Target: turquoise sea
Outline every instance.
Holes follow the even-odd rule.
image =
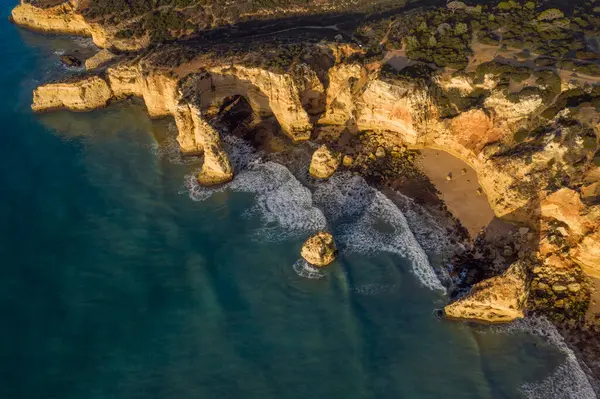
[[[294,165],[264,160],[240,140],[227,138],[228,150],[234,155],[239,173],[235,181],[221,190],[204,190],[194,185],[192,175],[199,166],[198,160],[181,160],[176,153],[172,120],[150,121],[142,105],[124,104],[85,114],[62,112],[34,116],[29,107],[33,88],[44,81],[74,73],[60,66],[58,54],[76,49],[83,55],[95,51],[88,40],[44,36],[19,29],[5,21],[0,24],[0,88],[0,286],[0,397],[9,399],[276,398],[378,399],[397,398],[593,398],[593,392],[574,358],[551,327],[541,319],[506,328],[477,327],[435,319],[433,311],[447,303],[446,295],[426,256],[434,257],[444,239],[435,235],[431,222],[417,212],[400,211],[388,198],[368,187],[361,179],[343,175],[316,187],[303,179],[301,156]],[[325,226],[333,230],[342,250],[340,258],[323,274],[309,273],[299,260],[300,245],[310,233]],[[0,15],[8,15],[12,4],[2,3]]]

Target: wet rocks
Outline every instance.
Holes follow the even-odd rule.
[[[341,156],[327,147],[326,145],[323,145],[314,152],[309,169],[311,176],[317,179],[326,179],[332,176],[340,165],[341,160]]]
[[[325,267],[335,260],[337,252],[332,234],[325,232],[318,232],[306,240],[301,249],[301,255],[309,264],[319,267]]]
[[[83,65],[82,61],[78,58],[72,55],[65,55],[67,54],[60,56],[60,62],[61,60],[62,64],[68,67],[74,68],[78,68],[82,66]]]

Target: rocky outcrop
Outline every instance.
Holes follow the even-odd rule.
[[[466,296],[446,306],[444,310],[447,318],[490,323],[503,323],[524,317],[524,310],[528,293],[526,273],[527,267],[523,262],[517,261],[502,275],[485,280],[473,286]]]
[[[92,30],[88,24],[81,15],[75,13],[75,7],[73,3],[68,1],[54,7],[48,8],[39,8],[23,1],[12,10],[11,16],[14,22],[24,27],[31,29],[45,32],[60,33],[89,36],[92,36]]]
[[[74,82],[55,83],[43,85],[34,90],[32,108],[35,111],[45,111],[64,108],[76,111],[88,111],[106,106],[113,94],[109,86],[105,80],[97,76],[93,76]]]
[[[35,6],[22,0],[21,4],[13,9],[11,15],[12,20],[17,24],[23,27],[43,32],[87,36],[91,37],[95,45],[102,48],[114,48],[124,51],[135,51],[147,47],[150,43],[148,36],[138,38],[124,39],[117,36],[118,28],[87,21],[82,14],[78,12],[79,0],[74,0],[66,1],[54,7],[43,8]]]
[[[325,145],[323,145],[314,152],[312,158],[309,168],[310,175],[317,179],[326,179],[332,176],[340,165],[342,155],[331,150]]]
[[[111,100],[135,96],[143,99],[151,117],[173,116],[176,122],[181,152],[185,154],[204,154],[205,163],[198,179],[203,184],[217,184],[231,179],[233,172],[217,133],[205,117],[237,97],[245,97],[257,119],[275,118],[283,132],[294,141],[308,140],[313,132],[326,135],[333,140],[342,132],[373,131],[386,140],[384,147],[434,148],[443,150],[463,160],[475,170],[482,189],[498,217],[527,224],[543,237],[553,235],[557,224],[564,224],[566,238],[551,242],[547,237],[540,239],[539,253],[541,262],[556,251],[571,254],[571,259],[564,259],[570,268],[582,268],[591,275],[600,274],[598,236],[600,220],[598,207],[588,205],[596,199],[598,174],[588,174],[586,181],[558,191],[555,184],[568,175],[574,175],[574,160],[589,164],[595,153],[586,150],[585,145],[597,146],[589,137],[578,136],[560,123],[549,121],[544,126],[545,137],[523,143],[517,141],[519,131],[530,132],[546,100],[533,90],[517,97],[503,89],[498,89],[492,77],[479,84],[467,77],[436,76],[425,84],[413,79],[384,78],[373,68],[355,62],[331,48],[333,56],[322,63],[327,68],[314,71],[305,57],[297,58],[287,72],[269,70],[251,62],[234,62],[235,59],[203,54],[174,66],[163,66],[161,49],[116,63],[107,50],[89,61],[89,69],[109,62],[104,77],[87,77],[78,82],[45,84],[35,91],[32,109],[39,111],[58,108],[86,110],[104,106]],[[324,147],[314,153],[310,171],[315,178],[328,178],[339,166],[341,158]],[[462,97],[476,90],[486,93],[476,104],[462,111],[439,91],[447,88],[457,89]],[[57,9],[45,9],[57,30],[62,29],[74,4],[64,4],[63,14]],[[79,21],[73,29],[83,29]],[[350,154],[345,165],[352,165]],[[25,5],[16,14],[22,16]]]
[[[116,55],[106,49],[102,49],[97,53],[93,56],[85,60],[85,66],[86,70],[90,71],[104,66],[112,61],[116,58]]]
[[[551,218],[563,223],[567,226],[570,234],[577,237],[581,237],[600,224],[600,207],[595,206],[587,208],[581,200],[579,193],[568,188],[563,188],[548,196],[541,204],[541,213],[542,217]]]
[[[82,63],[82,61],[76,57],[72,55],[62,55],[60,58],[61,61],[65,66],[73,68],[77,68],[81,67]]]
[[[330,233],[324,232],[318,232],[306,240],[301,249],[301,255],[309,264],[319,267],[325,267],[335,260],[337,253],[333,237]]]
[[[571,250],[570,254],[573,260],[578,263],[586,274],[596,278],[600,278],[600,228],[594,232],[588,235],[581,240],[576,247]]]
[[[204,158],[202,168],[198,176],[199,183],[207,186],[220,184],[229,181],[233,178],[233,170],[228,157],[221,144],[219,133],[202,118],[199,110],[192,106],[190,106],[191,117],[195,133],[195,137],[197,137],[199,145],[203,148]]]

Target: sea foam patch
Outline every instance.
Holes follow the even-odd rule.
[[[254,240],[279,241],[291,238],[307,236],[312,233],[326,228],[327,224],[325,217],[321,211],[313,205],[312,195],[309,189],[301,184],[286,167],[278,163],[262,160],[245,141],[231,136],[225,136],[224,141],[225,149],[230,157],[236,174],[235,178],[230,182],[215,188],[200,186],[196,178],[198,171],[185,177],[185,190],[194,201],[203,201],[210,197],[217,192],[228,190],[238,192],[251,193],[255,195],[255,201],[253,206],[244,212],[245,217],[259,217],[263,225],[255,232]]]
[[[326,181],[314,183],[314,192],[301,183],[302,176],[297,177],[285,166],[276,162],[263,160],[247,142],[233,136],[224,136],[223,143],[237,174],[231,182],[215,188],[199,186],[196,177],[196,172],[185,177],[185,191],[194,200],[202,202],[217,192],[228,190],[255,194],[255,204],[244,212],[245,217],[260,217],[263,226],[256,231],[254,240],[276,241],[301,237],[330,226],[333,230],[336,242],[340,250],[370,255],[383,251],[400,255],[411,262],[413,272],[421,283],[430,289],[445,290],[402,211],[385,195],[369,186],[363,178],[349,173],[338,173]],[[293,267],[301,275],[306,274],[300,262]]]
[[[445,290],[438,277],[429,262],[427,256],[413,234],[404,215],[396,205],[382,193],[370,187],[363,178],[349,173],[339,173],[328,180],[317,185],[314,195],[314,202],[323,209],[328,221],[334,226],[336,241],[341,250],[365,254],[372,254],[382,251],[396,254],[408,259],[411,263],[413,272],[423,285],[431,289]]]
[[[301,258],[296,261],[293,266],[294,270],[298,276],[310,279],[320,279],[325,277],[325,273],[317,268],[311,265],[305,260]]]

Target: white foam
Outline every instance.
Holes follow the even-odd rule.
[[[327,225],[325,217],[321,211],[313,205],[312,195],[309,189],[301,184],[284,165],[273,162],[265,162],[260,159],[260,155],[254,152],[250,146],[243,140],[227,135],[224,139],[225,149],[230,157],[236,174],[234,180],[217,188],[203,187],[199,185],[196,178],[198,171],[185,177],[185,190],[194,201],[202,201],[207,199],[217,192],[228,190],[238,192],[251,193],[255,195],[255,201],[253,206],[244,212],[245,217],[258,216],[262,222],[262,226],[255,232],[254,239],[270,241],[279,241],[291,238],[307,236],[319,230],[325,229]]]
[[[327,224],[325,217],[321,211],[313,205],[311,192],[297,180],[285,166],[272,162],[265,162],[252,164],[249,169],[242,172],[232,183],[229,187],[234,191],[252,193],[256,195],[255,205],[247,211],[245,215],[258,215],[262,221],[263,226],[257,231],[256,238],[261,240],[278,241],[290,238],[307,236],[312,233],[326,228]]]
[[[446,291],[429,262],[427,256],[412,232],[401,210],[383,194],[369,186],[363,178],[349,173],[338,173],[328,180],[316,184],[314,194],[296,178],[287,167],[275,162],[262,160],[245,141],[231,136],[224,136],[223,142],[234,167],[236,177],[230,183],[214,188],[200,186],[196,178],[197,172],[185,177],[185,190],[194,201],[203,201],[218,192],[228,190],[255,194],[255,203],[243,213],[247,217],[259,217],[262,222],[252,238],[263,241],[279,241],[291,238],[305,237],[314,232],[325,229],[329,223],[334,225],[336,242],[341,250],[371,255],[382,251],[400,255],[411,262],[413,272],[422,284],[431,289]]]
[[[296,261],[293,266],[294,270],[298,276],[310,279],[320,279],[325,277],[325,273],[317,268],[311,265],[305,260],[301,258]]]
[[[409,227],[406,219],[403,214],[390,199],[380,192],[370,187],[363,178],[349,173],[341,173],[335,175],[327,181],[318,184],[314,197],[315,203],[323,209],[330,223],[339,223],[336,229],[336,241],[343,250],[365,254],[372,254],[382,251],[396,254],[405,258],[411,262],[413,272],[423,285],[431,289],[445,290],[435,272],[429,263],[427,256],[419,244]]]
[[[531,383],[525,384],[521,389],[522,394],[527,398],[534,399],[598,399],[591,383],[574,353],[568,346],[554,325],[544,318],[538,317],[517,321],[501,328],[497,328],[498,331],[515,332],[525,332],[541,337],[555,347],[565,355],[565,362],[554,371],[551,375],[541,382]]]
[[[440,224],[433,215],[424,208],[416,203],[414,200],[398,192],[394,192],[395,198],[395,203],[398,204],[402,212],[405,216],[411,230],[426,253],[440,257],[445,257],[454,253],[458,250],[463,250],[466,248],[457,248],[457,243],[452,240],[445,227]]]

